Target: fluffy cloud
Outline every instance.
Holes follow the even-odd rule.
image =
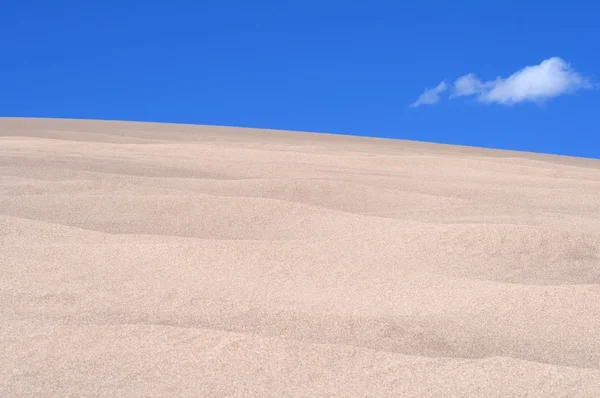
[[[430,105],[439,102],[440,98],[440,94],[447,90],[448,86],[446,82],[442,80],[442,82],[438,84],[435,88],[429,88],[424,91],[415,102],[410,105],[412,107],[417,107],[423,105]]]
[[[494,80],[482,81],[472,73],[459,77],[452,86],[450,98],[466,97],[472,96],[482,103],[493,103],[505,105],[509,105],[527,101],[538,102],[581,90],[597,87],[588,79],[577,72],[564,60],[556,56],[543,61],[537,65],[525,67],[506,78],[499,77]],[[426,90],[412,106],[416,106],[424,104],[433,104],[439,102],[439,94],[447,89],[445,85],[439,90],[435,89]]]
[[[499,77],[492,81],[483,82],[472,74],[465,75],[457,79],[454,84],[452,97],[467,96],[475,95],[482,102],[503,104],[507,105],[527,101],[537,102],[580,90],[592,88],[592,85],[587,78],[583,77],[561,58],[553,57],[542,62],[538,65],[525,67],[506,78]]]

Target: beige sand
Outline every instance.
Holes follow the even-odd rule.
[[[600,396],[600,161],[390,140],[245,129],[142,123],[0,118],[0,396],[486,396]]]

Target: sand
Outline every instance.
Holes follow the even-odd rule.
[[[600,161],[595,160],[371,138],[234,128],[122,122],[3,118],[0,127],[0,396],[205,396],[408,396],[600,396]]]

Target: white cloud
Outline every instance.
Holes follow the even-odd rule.
[[[481,81],[473,74],[464,75],[455,81],[451,98],[474,95],[480,101],[486,103],[495,103],[508,105],[526,101],[538,102],[583,89],[589,89],[594,86],[589,80],[578,73],[566,62],[562,58],[554,57],[543,61],[538,65],[528,66],[514,73],[507,78],[498,77],[494,80],[485,82]]]
[[[423,105],[427,105],[436,104],[440,99],[440,94],[447,90],[448,87],[447,82],[443,81],[434,88],[425,89],[425,90],[414,103],[411,104],[410,107],[417,107]]]

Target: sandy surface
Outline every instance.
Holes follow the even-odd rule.
[[[246,129],[139,123],[0,118],[0,396],[487,396],[600,396],[600,161],[410,142]]]

